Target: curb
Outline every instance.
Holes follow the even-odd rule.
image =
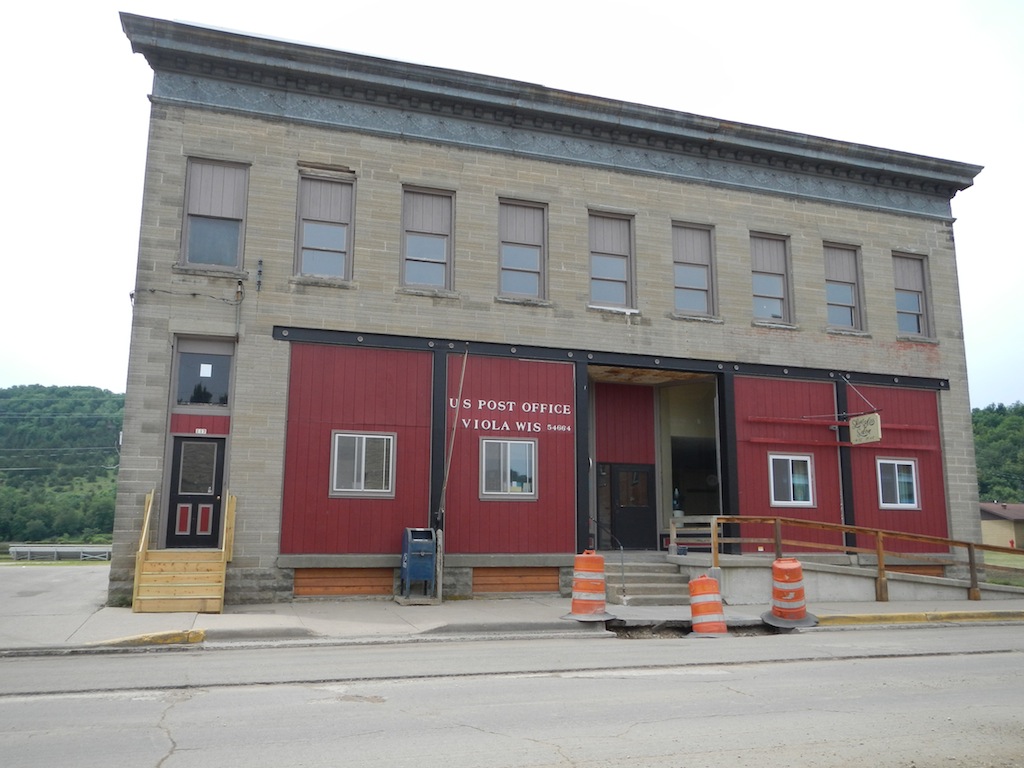
[[[156,645],[180,645],[200,643],[206,639],[206,630],[198,629],[199,630],[168,631],[142,634],[89,644],[92,647],[134,647]]]
[[[962,611],[862,614],[840,614],[819,616],[819,626],[853,626],[875,624],[953,623],[1024,621],[1024,611]]]

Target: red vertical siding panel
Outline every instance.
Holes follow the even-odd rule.
[[[393,351],[293,343],[289,398],[289,414],[285,464],[285,489],[282,516],[282,553],[399,553],[403,528],[424,526],[428,521],[429,489],[431,357],[429,353]],[[396,432],[395,498],[389,499],[329,498],[331,433],[335,429]]]
[[[737,457],[739,472],[738,514],[752,516],[778,516],[840,524],[842,520],[842,503],[837,432],[826,423],[835,420],[835,387],[829,383],[737,377],[735,383],[737,438]],[[772,506],[771,498],[769,454],[806,454],[812,457],[815,506],[811,507]],[[842,544],[842,535],[801,530],[799,538],[822,543]],[[744,526],[743,536],[770,536],[768,529],[757,526]]]
[[[571,552],[575,550],[575,458],[574,369],[569,364],[452,354],[448,360],[447,442],[451,440],[453,422],[456,426],[446,500],[445,536],[447,551],[454,553],[526,553]],[[480,442],[483,437],[537,439],[537,500],[480,500]],[[562,414],[535,413],[533,404],[557,405],[570,411]],[[449,404],[458,400],[464,361],[466,366],[462,397],[470,406],[456,409]],[[490,406],[488,401],[506,403],[506,410]]]
[[[858,525],[942,537],[948,537],[948,515],[939,424],[937,392],[880,387],[857,387],[863,399],[850,392],[851,412],[870,411],[872,406],[880,411],[883,439],[879,442],[855,446],[851,449],[854,484],[855,521]],[[916,460],[920,509],[908,510],[881,509],[879,498],[876,463],[877,458],[910,459]],[[915,552],[935,551],[935,546],[892,542],[900,551]]]
[[[650,387],[596,382],[593,387],[595,418],[595,436],[596,460],[601,463],[654,464],[656,449],[655,441],[654,390]]]

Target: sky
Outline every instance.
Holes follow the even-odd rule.
[[[519,0],[509,5],[472,0],[253,3],[230,0],[59,0],[55,3],[17,3],[5,11],[5,44],[0,51],[7,77],[7,251],[0,260],[0,387],[28,384],[94,386],[122,393],[125,388],[145,157],[152,72],[141,55],[133,54],[117,14],[122,11],[409,62],[513,79],[564,90],[985,166],[974,185],[952,201],[972,407],[1024,401],[1024,346],[1018,325],[1024,284],[1024,256],[1019,245],[1024,158],[1024,5],[1020,0],[774,0],[649,0],[643,3],[566,0]]]

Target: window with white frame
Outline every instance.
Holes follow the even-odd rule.
[[[537,442],[532,440],[481,439],[481,483],[480,494],[482,499],[507,499],[528,500],[537,498]]]
[[[247,193],[248,167],[242,165],[190,159],[187,166],[185,212],[182,241],[182,265],[207,269],[241,270]]]
[[[905,459],[888,459],[878,458],[877,467],[879,498],[880,507],[884,509],[919,509],[916,461]]]
[[[499,218],[500,258],[499,292],[502,296],[541,299],[545,297],[545,266],[546,262],[545,233],[545,208],[540,205],[502,201],[500,205]]]
[[[395,433],[364,433],[333,431],[332,436],[331,475],[330,496],[394,497]]]
[[[672,230],[673,240],[674,275],[674,309],[678,314],[712,316],[716,313],[714,289],[712,255],[712,229],[705,227],[674,225]]]
[[[770,454],[769,459],[769,469],[771,506],[804,506],[809,507],[814,505],[813,472],[813,463],[811,455]]]
[[[347,280],[351,278],[351,227],[354,185],[350,182],[336,179],[302,176],[299,181],[296,270],[299,275]]]
[[[402,284],[406,286],[448,289],[452,288],[452,230],[454,197],[451,193],[405,190],[403,205],[403,261]]]

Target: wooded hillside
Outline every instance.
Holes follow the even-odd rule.
[[[972,420],[978,469],[979,497],[982,502],[1024,503],[1024,403],[1018,402],[1009,406],[1000,404],[972,410]]]
[[[0,389],[0,541],[36,541],[45,540],[108,541],[113,527],[119,436],[122,422],[124,395],[92,387],[76,386],[64,387],[32,385]]]

